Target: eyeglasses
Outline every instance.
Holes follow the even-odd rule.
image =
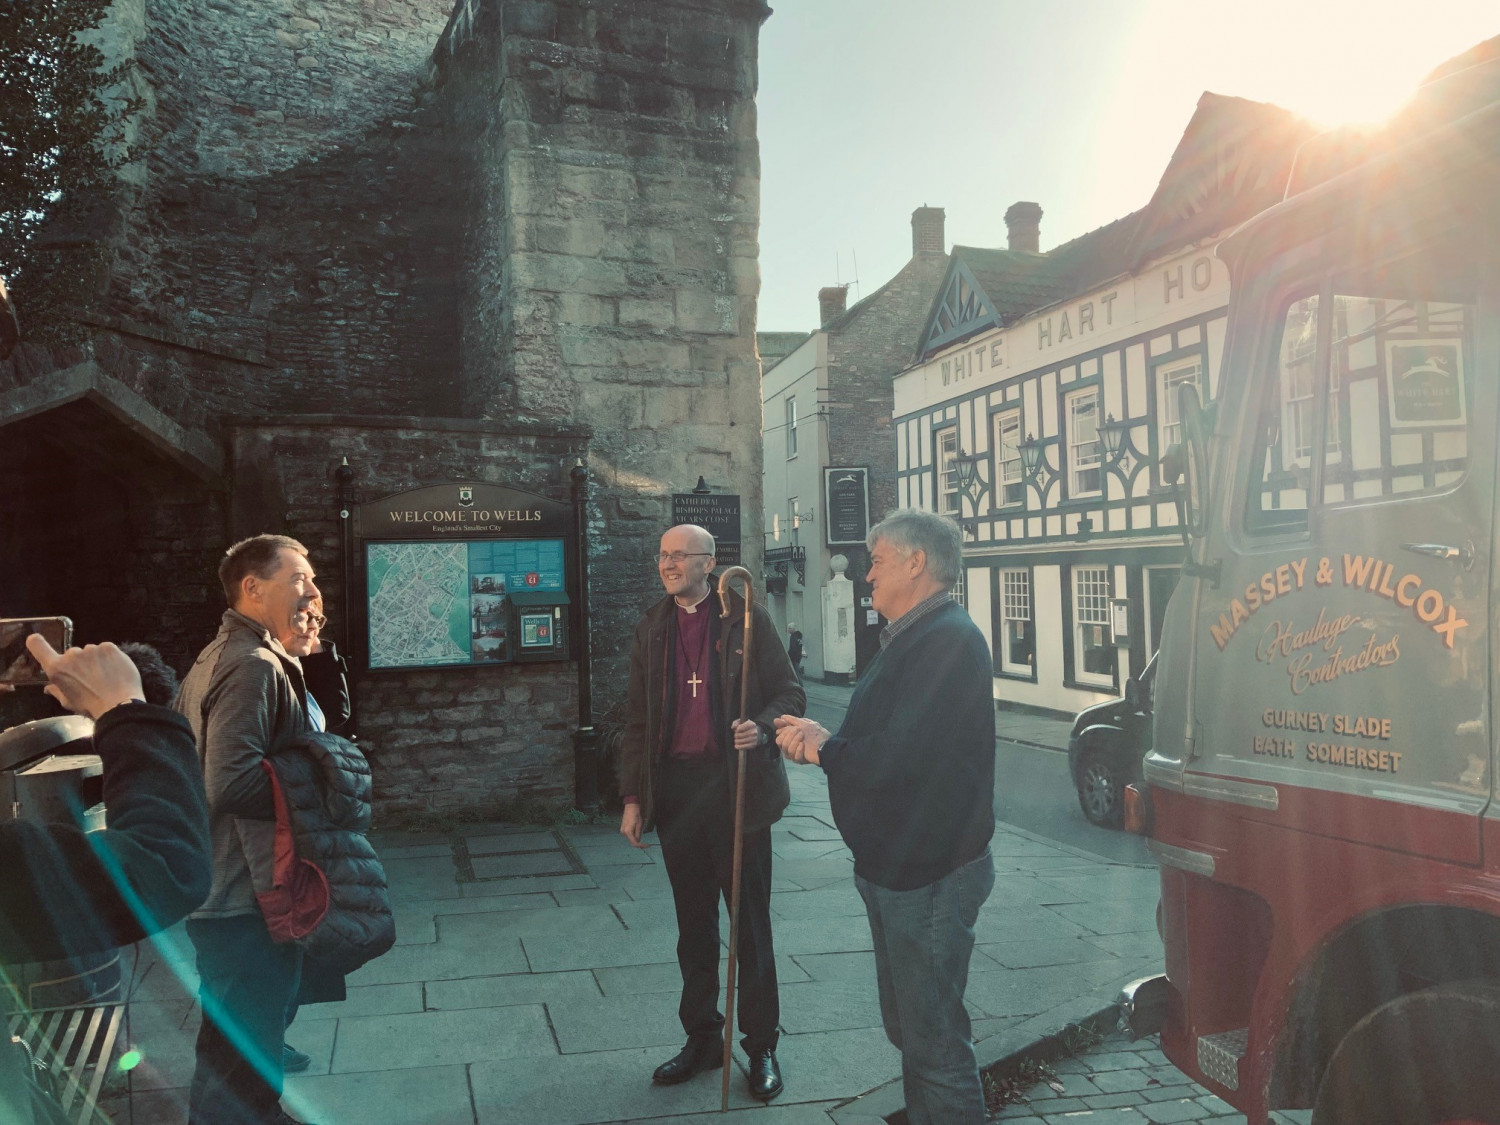
[[[320,630],[327,624],[327,620],[326,616],[315,613],[307,613],[307,628]]]
[[[654,556],[656,562],[660,565],[670,561],[676,564],[680,564],[690,557],[713,557],[713,552],[688,552],[675,551],[671,552],[660,552]]]

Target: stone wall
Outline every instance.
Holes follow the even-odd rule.
[[[134,165],[113,239],[117,255],[108,291],[91,313],[103,336],[102,364],[128,384],[148,380],[189,425],[226,412],[352,410],[450,414],[457,406],[454,280],[462,219],[447,178],[433,173],[452,166],[453,155],[424,105],[426,62],[449,14],[449,0],[383,0],[361,3],[280,0],[248,5],[218,0],[129,0],[143,15],[125,23],[148,97],[137,133]]]
[[[525,489],[567,503],[570,468],[588,452],[586,430],[471,421],[331,416],[239,424],[233,429],[234,535],[271,530],[295,536],[308,547],[329,617],[328,635],[339,641],[352,633],[351,656],[361,653],[362,616],[347,598],[343,580],[344,541],[335,471],[345,456],[354,472],[350,498],[355,504],[445,480],[479,480]],[[573,792],[573,732],[578,724],[575,664],[568,663],[357,673],[353,691],[360,742],[373,766],[378,809],[387,814],[491,807],[514,798],[570,799]],[[359,554],[348,557],[356,601],[360,595]]]
[[[670,493],[690,490],[701,474],[714,489],[741,493],[744,564],[759,575],[761,548],[759,367],[755,351],[759,172],[754,100],[759,24],[769,10],[749,0],[667,0],[649,5],[611,0],[463,0],[434,58],[449,130],[474,152],[463,280],[461,363],[468,410],[486,415],[573,420],[593,427],[591,465],[597,486],[591,512],[595,557],[591,614],[598,640],[595,670],[601,707],[624,691],[630,627],[657,583],[650,556],[670,516]]]

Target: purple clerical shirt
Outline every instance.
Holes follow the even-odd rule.
[[[670,753],[676,758],[700,758],[715,749],[709,689],[709,680],[714,659],[711,641],[710,612],[707,598],[693,611],[676,606],[676,635],[671,663],[676,704]]]

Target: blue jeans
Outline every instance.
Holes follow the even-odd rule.
[[[994,886],[993,862],[988,848],[984,854],[930,885],[907,891],[892,891],[854,876],[866,907],[873,937],[882,1020],[890,1042],[901,1051],[906,1111],[910,1125],[986,1125],[985,1102],[971,1035],[971,1023],[963,1001],[975,938],[974,927],[979,910]]]
[[[203,1018],[196,1044],[196,1063],[189,1095],[189,1125],[260,1125],[275,1118],[283,1085],[282,1054],[288,1011],[297,994],[302,956],[300,945],[273,943],[260,913],[187,921],[187,933],[196,950]]]

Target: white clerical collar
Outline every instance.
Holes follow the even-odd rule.
[[[691,605],[685,605],[674,597],[674,601],[681,610],[690,614],[696,613],[699,607],[709,596],[712,591],[708,589],[704,595]]]

